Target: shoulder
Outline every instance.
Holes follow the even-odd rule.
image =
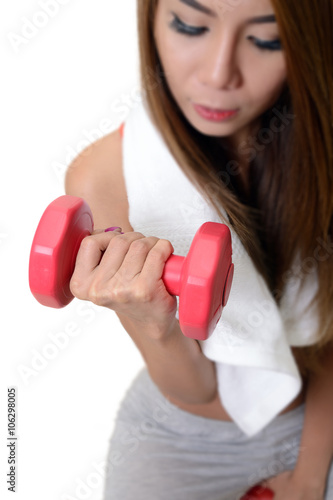
[[[65,184],[65,190],[67,194],[84,198],[89,205],[93,213],[95,229],[100,229],[112,226],[118,226],[122,227],[124,231],[132,231],[128,217],[128,202],[125,181],[123,175],[122,148],[122,137],[119,129],[96,141],[80,153],[69,166],[66,173]]]

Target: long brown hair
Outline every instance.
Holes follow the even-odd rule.
[[[333,344],[333,208],[333,0],[291,2],[287,0],[272,0],[286,59],[288,75],[287,82],[277,102],[261,116],[260,130],[256,134],[257,143],[261,146],[255,150],[249,148],[249,191],[245,191],[230,154],[214,137],[205,136],[193,128],[184,117],[170,92],[154,40],[154,21],[158,0],[138,0],[138,20],[141,84],[146,91],[146,99],[151,117],[163,136],[168,147],[182,170],[223,218],[222,207],[257,268],[264,278],[278,305],[297,256],[300,260],[297,276],[302,284],[310,271],[317,272],[319,286],[315,299],[320,321],[317,344],[293,350],[302,375],[320,372],[321,358],[328,344]]]

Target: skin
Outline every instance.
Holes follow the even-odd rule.
[[[155,20],[154,36],[160,58],[169,87],[178,105],[187,119],[195,129],[206,135],[220,137],[224,146],[235,152],[237,148],[254,130],[261,114],[275,103],[286,83],[287,75],[285,56],[283,50],[260,50],[250,37],[266,41],[280,39],[277,22],[245,25],[248,18],[274,14],[270,0],[241,0],[228,9],[222,7],[229,3],[216,0],[200,0],[200,4],[211,9],[217,17],[211,16],[183,3],[179,0],[159,0]],[[193,107],[193,103],[200,104],[220,109],[239,109],[238,114],[225,122],[211,122],[199,116]],[[182,22],[193,27],[204,27],[208,30],[201,35],[189,36],[177,32],[169,26],[174,18],[174,12]]]
[[[75,270],[70,284],[72,293],[77,297],[114,310],[142,354],[152,378],[169,400],[184,410],[209,418],[230,420],[218,396],[214,363],[203,355],[197,342],[182,335],[175,317],[176,304],[174,298],[167,293],[161,279],[166,261],[173,251],[171,242],[134,232],[129,223],[126,191],[122,174],[120,134],[114,133],[96,143],[93,157],[80,159],[80,165],[69,169],[66,179],[66,194],[84,197],[92,208],[96,227],[121,226],[126,233],[97,231],[83,240],[76,261]],[[249,35],[265,40],[273,40],[278,36],[277,24],[243,26],[245,18],[273,13],[271,5],[267,0],[211,0],[200,0],[202,4],[216,11],[217,17],[213,18],[198,12],[176,0],[159,0],[155,29],[155,38],[170,88],[179,106],[191,124],[204,134],[217,137],[231,148],[235,148],[253,130],[260,115],[276,101],[286,81],[286,67],[282,51],[261,51],[248,40]],[[275,493],[276,500],[324,500],[323,487],[325,482],[312,464],[320,464],[320,471],[325,470],[329,459],[324,456],[324,464],[319,462],[325,445],[318,438],[318,429],[327,429],[331,411],[331,387],[320,382],[312,391],[312,401],[308,405],[307,424],[303,447],[310,443],[309,452],[296,468],[296,473],[287,470],[265,482]],[[239,107],[239,113],[232,120],[221,123],[208,122],[197,115],[192,106],[192,101],[224,107]],[[210,28],[204,36],[188,38],[171,30],[168,25],[172,18],[171,9],[188,24]],[[291,410],[303,401],[304,391],[293,403],[281,413]],[[230,3],[239,5],[224,13],[218,6]],[[320,486],[309,487],[318,476]],[[327,441],[327,433],[322,432],[320,438]],[[319,393],[318,387],[323,387],[328,392]],[[332,450],[329,442],[327,454]]]
[[[197,344],[187,339],[182,351],[187,353],[188,367],[181,376],[174,370],[175,384],[170,383],[170,371],[163,366],[160,353],[157,366],[151,351],[151,339],[162,341],[165,348],[165,339],[180,337],[185,342],[175,321],[175,300],[167,292],[161,279],[165,263],[173,250],[170,242],[134,232],[124,214],[128,212],[126,192],[121,173],[121,140],[117,134],[100,142],[94,159],[90,158],[79,167],[69,169],[66,182],[66,193],[86,198],[92,208],[96,227],[122,225],[126,234],[97,232],[83,240],[77,257],[75,270],[71,282],[71,292],[78,298],[90,301],[116,311],[124,326],[140,349],[158,385],[185,409],[201,415],[230,420],[216,394],[216,382],[212,364],[197,352]],[[254,36],[263,40],[275,40],[278,34],[276,23],[243,26],[249,17],[273,14],[272,7],[267,0],[241,0],[238,7],[222,15],[217,0],[201,0],[202,5],[215,9],[216,17],[208,16],[177,0],[159,0],[154,29],[159,52],[168,81],[177,102],[190,123],[203,133],[229,140],[239,141],[248,131],[260,114],[277,99],[286,79],[285,61],[281,51],[260,51],[248,37]],[[223,123],[211,123],[202,118],[193,110],[191,99],[203,104],[216,103],[220,106],[239,106],[240,112],[234,119]],[[188,24],[206,27],[210,30],[200,37],[187,37],[170,29],[169,24],[173,17],[172,10]],[[303,392],[281,413],[291,410],[303,401]],[[200,392],[198,396],[185,400],[186,395]],[[108,159],[113,157],[113,171],[112,176]],[[167,348],[165,354],[166,366],[170,357]],[[205,380],[202,390],[198,391],[200,380]],[[114,214],[114,222],[109,221],[109,214]],[[187,358],[183,353],[181,367]],[[184,381],[184,387],[180,387],[179,380]]]

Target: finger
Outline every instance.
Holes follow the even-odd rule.
[[[145,238],[141,233],[130,232],[123,236],[118,232],[106,232],[104,231],[87,237],[82,240],[76,259],[75,268],[70,283],[70,289],[74,296],[84,299],[87,295],[94,281],[101,287],[105,282],[109,275],[113,276],[119,268],[127,252],[132,240],[138,238]],[[124,238],[115,246],[111,244],[120,238]],[[107,267],[108,258],[110,259],[112,265]],[[105,254],[107,254],[107,258],[103,259]]]
[[[126,255],[121,265],[118,270],[119,276],[127,281],[131,281],[139,274],[140,274],[146,261],[148,255],[152,248],[156,245],[159,240],[157,237],[150,237],[138,238],[131,242],[130,246]]]
[[[130,281],[140,272],[144,263],[148,252],[158,239],[153,237],[146,238],[145,236],[140,233],[132,232],[122,236],[113,241],[105,252],[99,267],[98,272],[103,274],[105,281],[111,279],[117,272],[122,279]]]
[[[86,279],[99,264],[106,249],[112,239],[119,237],[119,233],[106,233],[103,231],[84,238],[81,243],[76,259],[75,269],[74,271],[73,278],[79,276],[83,279]]]
[[[165,265],[170,256],[174,251],[174,249],[170,241],[162,239],[159,239],[158,241],[151,250],[148,255],[140,275],[140,279],[143,279],[149,288],[153,287],[157,280],[161,279],[162,277]]]

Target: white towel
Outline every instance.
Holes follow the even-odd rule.
[[[297,301],[295,292],[300,284],[297,273],[289,279],[286,292],[279,309],[268,288],[232,227],[229,225],[232,237],[234,277],[229,300],[212,335],[200,344],[205,355],[216,363],[219,395],[226,410],[237,425],[250,437],[259,432],[296,398],[302,387],[302,380],[291,350],[291,346],[302,346],[314,344],[317,340],[318,317],[314,309],[305,310],[317,289],[317,280],[315,272],[307,274],[306,286]],[[159,132],[151,121],[142,101],[131,112],[125,123],[123,141],[123,168],[129,204],[129,219],[134,230],[171,241],[176,254],[186,256],[195,233],[203,223],[209,221],[225,223],[191,183],[182,171],[170,153]]]

